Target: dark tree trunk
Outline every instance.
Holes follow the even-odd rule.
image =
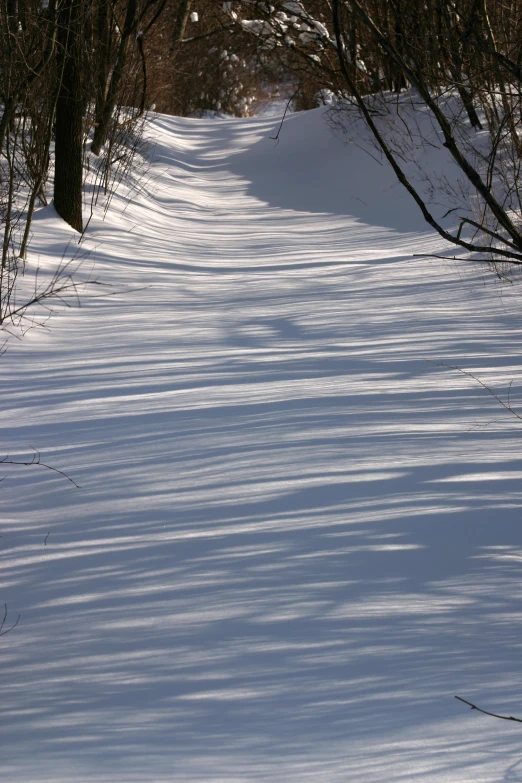
[[[82,84],[82,11],[81,0],[66,0],[60,14],[58,70],[61,80],[56,108],[55,151],[54,204],[59,215],[70,225],[80,233],[83,228],[82,214],[83,154],[83,143],[84,99]]]
[[[95,90],[95,110],[94,114],[95,126],[96,128],[102,120],[103,111],[105,103],[109,70],[109,55],[111,34],[110,29],[109,7],[107,0],[98,0],[96,19],[97,45],[97,55],[96,66],[97,68]]]
[[[181,0],[175,23],[173,35],[173,40],[171,49],[176,49],[183,39],[191,10],[193,0]]]
[[[137,5],[136,0],[127,0],[126,18],[122,32],[117,59],[111,77],[109,85],[102,108],[97,118],[97,124],[95,128],[93,142],[91,148],[93,154],[99,155],[107,137],[118,95],[120,84],[124,76],[129,42],[131,35],[136,32],[137,16]]]
[[[12,97],[4,99],[4,107],[2,115],[0,119],[0,154],[2,153],[7,132],[13,116],[15,108],[15,103]]]
[[[459,40],[459,36],[455,26],[455,20],[450,14],[447,7],[443,7],[443,11],[446,28],[446,37],[448,44],[448,54],[449,64],[453,80],[457,87],[461,100],[466,111],[470,122],[473,128],[480,130],[482,126],[474,105],[473,96],[471,90],[464,86],[466,80],[463,71],[463,59],[461,51],[463,45]]]

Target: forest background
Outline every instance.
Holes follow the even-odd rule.
[[[59,215],[80,234],[87,228],[84,185],[89,175],[90,210],[131,169],[142,140],[144,123],[150,110],[186,116],[201,116],[206,112],[245,116],[258,112],[265,101],[283,93],[295,109],[307,109],[326,102],[352,109],[368,126],[379,154],[386,158],[428,222],[445,240],[468,251],[472,257],[496,263],[499,270],[522,263],[522,182],[520,174],[522,143],[522,8],[520,0],[425,0],[421,6],[412,0],[328,0],[264,2],[253,0],[219,3],[201,0],[4,0],[0,12],[0,216],[1,224],[0,323],[18,317],[21,305],[14,304],[15,281],[23,270],[35,208],[52,200]],[[458,218],[454,231],[433,216],[425,195],[406,174],[406,165],[420,145],[443,145],[461,173],[456,186],[441,178],[428,182],[436,199]]]

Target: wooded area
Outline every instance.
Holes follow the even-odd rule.
[[[521,151],[522,7],[520,0],[448,0],[442,3],[425,0],[421,8],[412,0],[318,0],[303,2],[245,0],[218,4],[203,0],[8,0],[0,8],[0,214],[2,222],[2,301],[9,291],[8,274],[26,254],[34,208],[52,198],[59,214],[77,231],[83,232],[82,189],[87,154],[98,158],[99,180],[107,191],[112,166],[134,151],[147,112],[152,107],[161,112],[193,116],[209,111],[246,115],[281,86],[293,95],[296,109],[307,109],[327,99],[356,107],[372,132],[376,143],[433,228],[448,241],[475,253],[517,264],[522,263]],[[417,112],[429,112],[440,141],[460,168],[468,201],[457,232],[449,232],[433,215],[401,167],[401,152],[387,134],[385,119],[390,104],[406,90]],[[400,133],[409,136],[416,131],[406,119]]]

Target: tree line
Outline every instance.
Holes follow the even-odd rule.
[[[266,49],[277,53],[298,76],[298,83],[305,94],[327,88],[334,96],[355,107],[373,136],[374,141],[420,209],[424,218],[445,240],[470,252],[476,257],[512,264],[522,264],[522,181],[521,177],[522,129],[522,3],[518,0],[391,0],[312,0],[308,2],[244,2],[226,4],[229,15],[263,42]],[[409,140],[422,132],[419,115],[429,116],[434,133],[422,141],[445,148],[459,172],[461,193],[441,193],[458,212],[456,229],[450,230],[433,215],[420,191],[408,176],[403,155]],[[399,101],[400,94],[407,95],[408,100]],[[400,120],[386,124],[387,117]]]
[[[116,161],[129,160],[144,117],[151,106],[168,113],[196,115],[206,111],[247,114],[281,83],[294,93],[296,108],[312,108],[327,94],[355,108],[370,130],[377,145],[430,224],[444,239],[469,251],[513,263],[522,263],[522,197],[520,171],[522,146],[522,0],[332,0],[241,0],[219,3],[208,0],[3,0],[0,6],[0,218],[2,222],[2,277],[26,254],[34,208],[52,198],[60,216],[80,233],[84,228],[82,194],[87,152],[106,190]],[[392,111],[401,112],[396,96],[414,94],[416,109],[429,113],[441,143],[459,169],[466,186],[467,210],[452,233],[435,218],[405,169],[397,140],[397,123],[392,136],[384,120]],[[403,135],[413,134],[412,113],[402,112]]]

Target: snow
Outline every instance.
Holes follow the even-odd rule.
[[[55,314],[45,329],[32,329],[2,356],[0,420],[5,451],[18,458],[38,447],[47,463],[67,472],[82,488],[45,469],[4,467],[0,598],[21,624],[1,640],[2,778],[13,783],[249,782],[274,781],[480,783],[520,779],[520,728],[471,712],[453,698],[456,693],[490,710],[521,715],[520,623],[522,612],[521,456],[519,423],[476,383],[436,362],[469,369],[505,397],[510,379],[517,405],[521,331],[518,285],[503,284],[479,266],[412,257],[448,249],[424,225],[388,170],[358,146],[330,133],[323,109],[288,116],[275,143],[281,116],[208,121],[157,116],[151,126],[153,164],[133,200],[117,195],[105,219],[95,213],[82,251],[115,296],[84,300],[84,307]],[[29,263],[45,272],[73,253],[72,233],[49,208],[38,215]]]

